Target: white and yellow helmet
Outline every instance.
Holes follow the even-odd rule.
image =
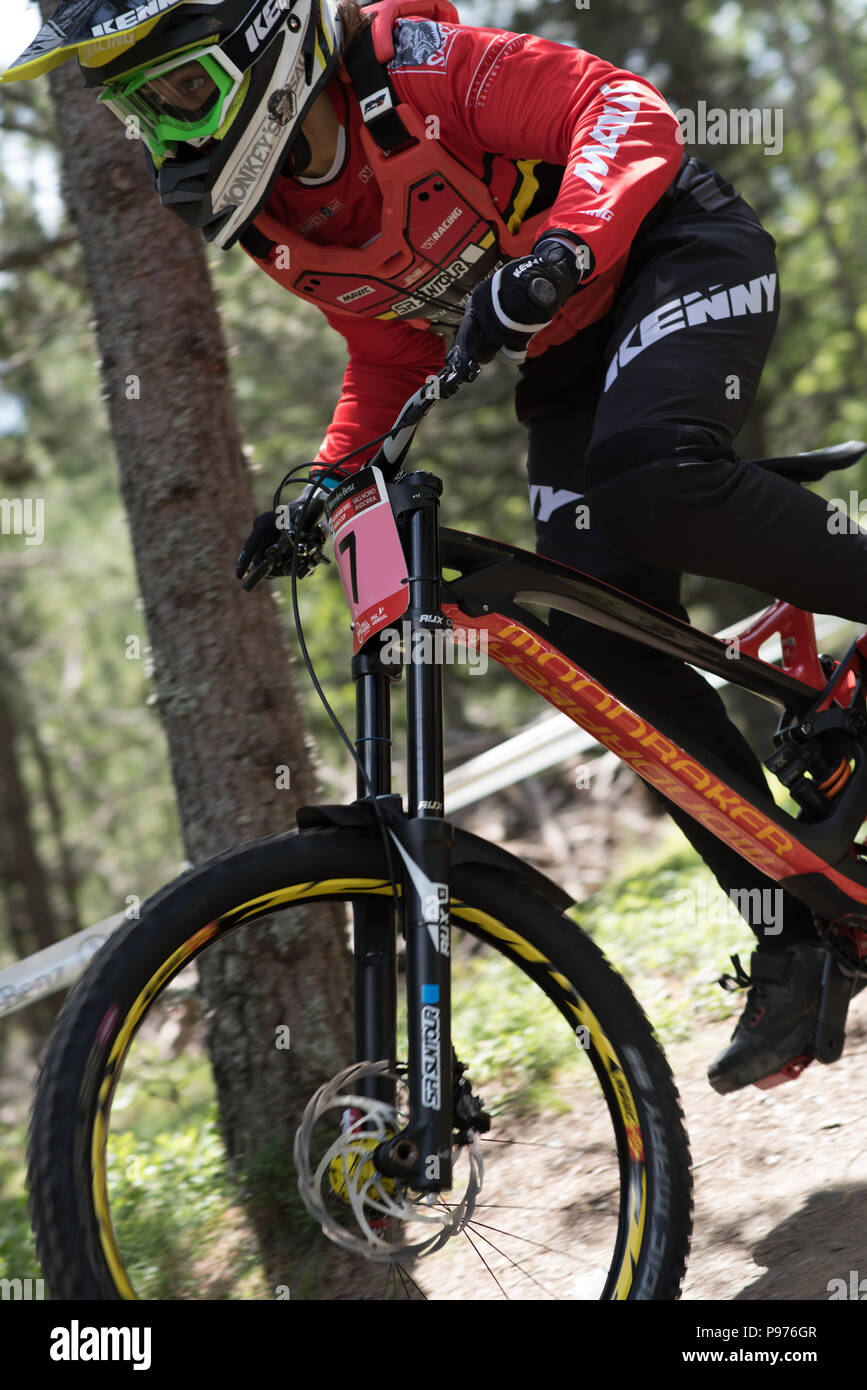
[[[300,129],[311,104],[336,69],[340,55],[340,28],[336,0],[144,0],[136,5],[126,0],[64,0],[24,53],[1,75],[3,83],[34,78],[76,55],[86,86],[101,89],[100,99],[143,141],[160,201],[217,246],[229,248],[261,210],[296,144],[295,172],[306,165],[310,153]]]

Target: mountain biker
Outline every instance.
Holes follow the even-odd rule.
[[[865,538],[828,534],[825,504],[806,490],[739,459],[732,446],[755,394],[780,307],[774,242],[741,196],[706,164],[684,155],[677,122],[663,98],[646,80],[579,49],[497,29],[461,25],[448,0],[386,0],[367,13],[343,0],[61,0],[55,14],[2,80],[36,77],[75,53],[86,85],[139,136],[160,201],[221,249],[238,243],[279,285],[317,304],[347,342],[349,357],[340,397],[316,460],[323,467],[388,429],[405,399],[439,369],[452,338],[461,367],[501,355],[519,368],[516,410],[529,435],[528,470],[538,550],[689,621],[679,596],[682,571],[740,582],[802,606],[856,618],[852,573],[864,573]],[[785,893],[783,924],[750,922],[757,938],[746,1006],[728,1047],[710,1067],[711,1084],[723,1094],[772,1075],[808,1048],[813,1036],[826,951],[809,908]],[[585,622],[558,615],[558,642],[623,697],[660,708],[771,800],[760,763],[705,680],[678,660]],[[669,800],[655,793],[727,891],[773,888],[772,882]],[[278,536],[273,512],[259,517],[237,563],[241,578]],[[590,527],[576,529],[575,503],[589,505]]]

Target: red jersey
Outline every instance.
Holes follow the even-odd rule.
[[[650,83],[586,52],[529,35],[446,23],[401,19],[394,25],[394,53],[387,70],[397,96],[424,124],[426,132],[483,185],[509,231],[516,233],[532,214],[534,229],[524,253],[546,228],[573,231],[591,246],[595,270],[549,325],[530,340],[528,356],[535,356],[601,317],[611,305],[636,231],[680,169],[683,153],[678,123],[662,96]],[[326,318],[345,338],[350,352],[341,395],[317,459],[329,463],[389,428],[405,399],[443,365],[445,346],[442,333],[388,316],[365,316],[361,304],[358,313],[325,309]],[[282,224],[318,245],[360,247],[376,238],[383,225],[383,199],[361,141],[362,113],[350,85],[335,80],[328,89],[344,129],[342,162],[332,177],[311,184],[295,178],[280,178],[265,210],[268,228]],[[432,236],[446,233],[448,217]]]

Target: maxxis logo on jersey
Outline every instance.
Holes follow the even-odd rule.
[[[644,350],[663,337],[691,326],[700,326],[711,320],[725,320],[735,317],[772,311],[776,302],[777,274],[755,276],[751,281],[726,287],[714,285],[705,292],[695,291],[673,300],[653,310],[632,327],[621,342],[608,368],[603,389],[607,392],[623,368]]]
[[[314,214],[299,225],[298,230],[302,236],[306,236],[312,231],[323,225],[346,205],[337,196],[327,204],[321,207],[318,212]]]
[[[644,89],[634,81],[623,81],[613,85],[604,82],[599,89],[608,98],[586,143],[581,149],[580,156],[573,169],[574,175],[583,180],[597,193],[602,191],[602,179],[607,176],[609,163],[617,154],[619,140],[635,120],[640,109],[642,96],[646,96]]]

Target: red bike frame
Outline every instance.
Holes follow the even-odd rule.
[[[738,635],[739,657],[733,661],[727,653],[727,644],[590,576],[538,556],[490,540],[444,529],[441,533],[443,565],[462,573],[447,584],[443,611],[459,635],[462,628],[485,634],[489,654],[762,872],[828,920],[867,917],[867,861],[859,855],[856,837],[867,814],[867,756],[859,741],[855,750],[854,769],[823,820],[808,822],[758,799],[754,788],[650,706],[627,705],[557,645],[547,625],[523,605],[546,605],[581,617],[665,651],[793,711],[805,720],[834,705],[848,709],[855,700],[867,657],[867,632],[860,635],[829,680],[818,657],[813,615],[778,601]],[[759,659],[759,647],[776,632],[782,640],[782,666]]]

